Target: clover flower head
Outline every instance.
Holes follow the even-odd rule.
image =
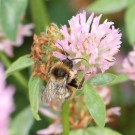
[[[41,79],[46,81],[48,78],[48,71],[49,69],[52,65],[54,61],[53,60],[54,57],[53,57],[52,53],[57,50],[59,52],[61,52],[62,51],[53,44],[55,43],[57,39],[61,39],[62,34],[61,33],[58,28],[55,24],[50,24],[47,28],[45,32],[43,32],[38,35],[34,34],[33,40],[34,39],[31,49],[30,57],[32,58],[34,62],[33,71],[33,76],[37,76],[41,78]]]
[[[123,73],[128,75],[131,80],[135,80],[135,44],[133,47],[133,51],[129,52],[128,56],[123,60],[122,69],[119,70],[119,72]]]
[[[56,107],[52,102],[53,108],[52,106],[48,106],[45,108],[40,108],[39,111],[44,115],[47,117],[51,118],[52,120],[53,118],[53,121],[47,128],[38,130],[37,133],[37,135],[48,135],[57,134],[55,135],[62,133],[63,130],[60,116],[60,109]],[[53,107],[55,106],[55,109]]]
[[[91,72],[92,73],[94,74],[99,70],[103,72],[113,65],[114,65],[115,61],[114,55],[118,52],[120,47],[121,41],[121,33],[119,33],[119,29],[115,29],[114,24],[113,22],[109,22],[106,20],[102,23],[100,24],[101,15],[94,17],[94,13],[91,14],[87,20],[86,18],[86,12],[84,11],[81,13],[77,14],[77,15],[72,17],[69,21],[69,29],[65,24],[60,30],[64,37],[62,40],[58,39],[55,45],[62,50],[61,46],[62,46],[66,53],[72,58],[85,58],[88,62],[88,63],[81,59],[75,60],[74,65],[74,71],[82,70],[87,75],[86,78],[88,78],[92,76]],[[60,53],[56,52],[54,52],[54,56],[61,60],[63,57]],[[90,73],[90,75],[89,75],[86,73]]]
[[[120,116],[121,114],[120,110],[121,112],[121,108],[119,107],[110,107],[112,108],[108,108],[106,112],[106,123],[108,123],[114,121],[113,116]]]
[[[0,135],[9,135],[8,129],[10,117],[10,115],[13,111],[14,109],[13,96],[15,89],[13,86],[6,86],[5,77],[4,69],[2,63],[0,63]]]
[[[26,36],[30,36],[32,35],[32,31],[30,30],[34,28],[34,25],[33,24],[29,24],[23,25],[24,24],[19,24],[18,28],[17,37],[16,35],[16,40],[14,41],[12,41],[6,38],[3,32],[0,30],[0,51],[4,52],[5,53],[10,57],[12,57],[14,55],[13,52],[13,47],[16,46],[18,47],[22,45],[24,41],[24,37]]]

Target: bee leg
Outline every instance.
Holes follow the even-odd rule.
[[[67,75],[64,79],[63,87],[64,89],[64,94],[63,92],[64,96],[65,96],[67,92],[66,86],[67,82],[67,77],[68,77]]]
[[[68,99],[72,99],[74,97],[76,90],[77,89],[69,85],[67,85],[67,91],[68,91],[65,98]]]
[[[78,89],[82,88],[82,86],[85,80],[85,78],[83,77],[79,84],[77,88]]]
[[[48,70],[48,75],[50,73],[51,67],[49,67]]]
[[[79,85],[78,84],[78,89],[82,88],[82,86],[85,80],[85,78],[83,77]],[[84,75],[88,74],[91,74],[91,72],[87,73]]]

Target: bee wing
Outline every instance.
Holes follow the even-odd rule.
[[[65,98],[69,96],[70,95],[68,90],[66,86],[67,84],[66,85],[66,80],[65,77],[61,83],[57,83],[50,80],[52,79],[50,79],[45,88],[43,91],[42,95],[42,99],[43,103],[47,103],[51,101],[55,102],[59,101],[63,102]]]
[[[42,97],[40,98],[42,98],[42,102],[45,103],[45,102],[49,102],[51,99],[52,94],[56,91],[53,90],[55,89],[52,81],[49,81],[44,89],[42,93]]]

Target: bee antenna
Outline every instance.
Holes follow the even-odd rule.
[[[67,55],[63,47],[63,46],[58,43],[62,49],[64,53],[64,54],[67,58],[68,59]],[[84,58],[74,58],[70,60],[74,60],[79,59],[85,60],[88,64],[88,61]]]
[[[63,47],[63,46],[58,43],[62,49],[64,53],[64,54],[67,58],[67,55]]]
[[[72,60],[80,59],[85,60],[88,64],[88,61],[84,58],[73,58]]]

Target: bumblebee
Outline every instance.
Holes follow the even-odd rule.
[[[73,72],[72,67],[73,69],[73,61],[68,58],[61,61],[56,62],[49,70],[48,73],[49,79],[45,88],[43,92],[42,97],[43,102],[48,102],[53,101],[60,102],[58,101],[62,102],[67,98],[72,98],[77,88],[80,87],[77,83],[77,80],[74,73]]]
[[[64,53],[67,58],[61,61],[56,62],[53,66],[49,68],[48,73],[48,77],[49,79],[45,88],[42,93],[42,99],[43,103],[55,102],[56,104],[60,102],[62,103],[65,99],[73,97],[76,91],[76,89],[80,89],[81,88],[83,83],[84,83],[84,76],[82,79],[79,84],[78,86],[77,82],[77,78],[76,78],[74,73],[72,69],[73,69],[73,60],[79,59],[86,60],[84,61],[88,62],[86,59],[82,58],[76,58],[70,59],[67,57],[67,53],[66,53],[61,45],[60,45]]]

